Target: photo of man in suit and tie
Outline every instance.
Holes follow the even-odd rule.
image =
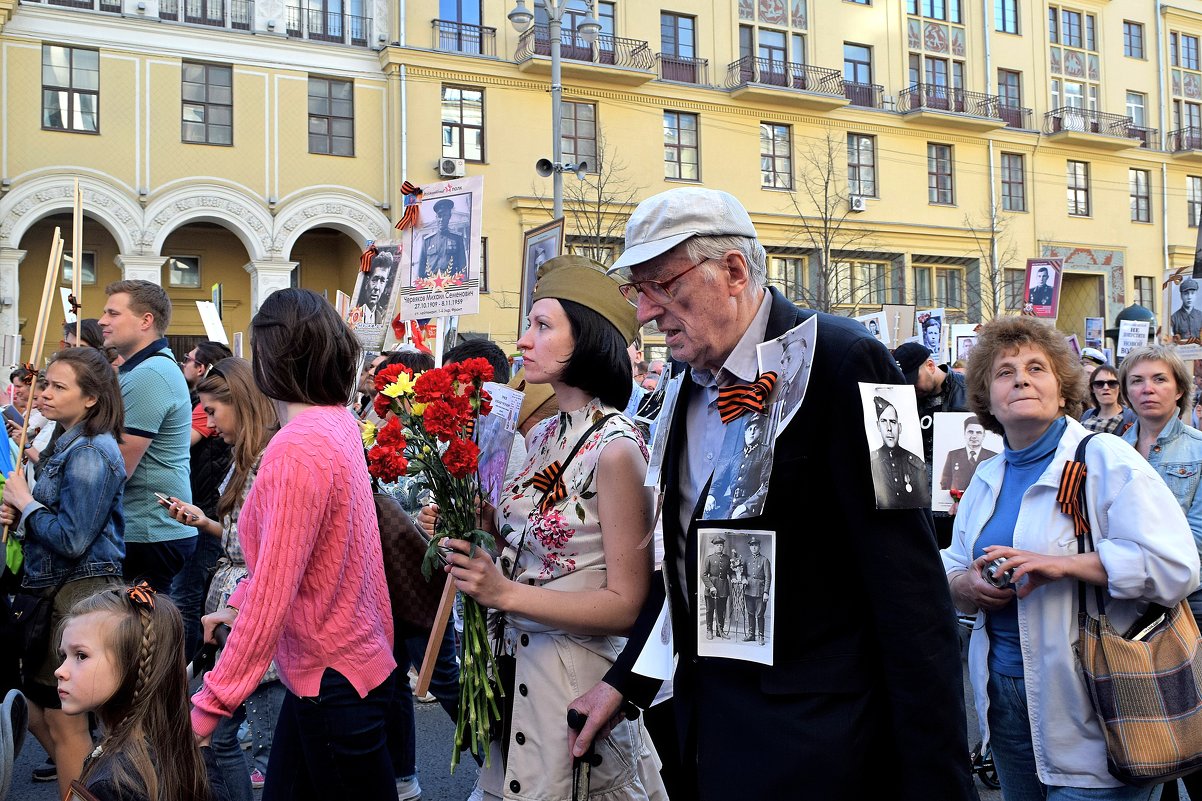
[[[985,430],[975,415],[970,415],[964,419],[963,427],[965,447],[950,451],[947,456],[941,476],[940,485],[943,490],[962,492],[966,489],[981,461],[996,456],[996,452],[983,447]]]

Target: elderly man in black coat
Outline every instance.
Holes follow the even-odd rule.
[[[890,353],[855,320],[801,309],[775,290],[766,288],[766,257],[749,216],[737,199],[725,192],[689,186],[643,200],[627,223],[625,252],[613,266],[632,282],[621,290],[637,304],[640,323],[656,322],[685,376],[670,424],[662,478],[665,581],[652,582],[653,594],[607,678],[570,704],[589,718],[578,736],[570,732],[574,754],[581,756],[597,734],[612,724],[626,700],[647,708],[660,683],[632,672],[638,654],[661,640],[655,624],[667,586],[677,659],[672,700],[682,783],[674,797],[705,800],[729,798],[855,800],[878,796],[881,776],[886,776],[891,799],[958,801],[975,797],[968,754],[959,643],[946,579],[935,546],[929,510],[877,510],[861,410],[859,383],[900,384],[903,378]],[[717,523],[699,520],[731,396],[751,397],[758,373],[755,345],[777,338],[817,314],[808,392],[794,419],[776,435],[767,499],[760,515]],[[769,643],[722,657],[698,656],[700,529],[775,533]]]

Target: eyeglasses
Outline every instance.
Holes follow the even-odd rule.
[[[666,281],[657,281],[649,280],[629,282],[619,286],[619,290],[628,302],[637,307],[639,292],[645,295],[653,302],[659,304],[666,304],[674,301],[674,295],[670,287],[685,275],[711,259],[708,258],[694,264]]]
[[[196,360],[190,356],[186,356],[177,363],[182,367],[186,366],[190,363],[200,365],[200,363]]]
[[[1119,386],[1119,381],[1112,379],[1110,380],[1096,380],[1092,382],[1092,386],[1096,391],[1104,388],[1111,389],[1117,389]]]

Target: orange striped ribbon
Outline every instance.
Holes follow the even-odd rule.
[[[538,491],[545,494],[540,504],[540,511],[544,512],[566,497],[567,493],[562,474],[563,468],[560,462],[556,460],[542,470],[536,472],[531,480],[531,485]]]
[[[372,261],[379,251],[375,244],[373,243],[365,250],[361,256],[360,267],[362,273],[366,273],[370,272]]]
[[[395,227],[399,230],[417,226],[419,219],[419,211],[423,190],[419,187],[406,180],[401,187],[404,205],[403,212]]]
[[[1072,517],[1076,536],[1081,536],[1089,531],[1089,523],[1080,501],[1080,491],[1087,474],[1086,464],[1074,460],[1066,462],[1057,496],[1057,501],[1060,505],[1062,512]]]
[[[143,580],[136,585],[127,589],[127,595],[130,601],[137,606],[144,606],[153,610],[155,606],[154,598],[156,591],[150,584]]]
[[[764,412],[767,400],[776,384],[777,374],[774,370],[763,374],[752,384],[730,384],[719,389],[718,409],[723,423],[728,423],[749,411],[759,413]]]

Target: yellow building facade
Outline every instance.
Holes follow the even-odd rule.
[[[563,0],[563,161],[590,164],[582,178],[564,173],[568,247],[609,259],[620,250],[622,223],[638,200],[671,187],[700,184],[733,192],[747,206],[770,254],[770,278],[800,303],[861,315],[893,302],[945,308],[953,321],[975,322],[1017,307],[1026,258],[1061,257],[1065,266],[1059,327],[1082,335],[1085,316],[1113,317],[1137,302],[1167,322],[1164,277],[1192,263],[1202,194],[1202,0],[1111,0],[755,0],[592,3],[602,33],[591,43],[574,28],[591,13],[587,0]],[[422,185],[459,173],[485,176],[483,223],[485,279],[479,314],[460,319],[459,330],[489,335],[509,350],[520,331],[522,233],[551,219],[551,181],[535,173],[535,160],[552,157],[549,20],[540,0],[529,1],[534,23],[520,33],[506,18],[513,0],[297,0],[298,4],[244,0],[0,0],[0,332],[14,332],[33,317],[52,228],[69,228],[70,182],[78,176],[85,190],[85,252],[93,254],[95,283],[84,291],[84,315],[95,316],[107,282],[125,276],[161,281],[178,303],[173,335],[203,334],[192,300],[208,299],[210,284],[222,283],[227,329],[244,331],[260,296],[284,285],[350,292],[363,246],[391,236],[404,179]]]

